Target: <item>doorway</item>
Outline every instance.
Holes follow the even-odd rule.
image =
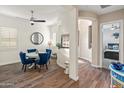
[[[106,68],[108,68],[112,61],[113,62],[119,62],[123,63],[123,21],[119,20],[118,21],[114,21],[105,23],[102,23],[100,27],[100,63],[101,67]]]
[[[91,63],[92,61],[92,21],[88,19],[79,19],[78,22],[78,55],[79,61],[78,62],[80,63],[87,62]]]

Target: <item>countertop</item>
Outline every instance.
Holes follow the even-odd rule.
[[[105,49],[104,52],[107,51],[115,52],[119,52],[119,50],[115,50],[109,49]]]

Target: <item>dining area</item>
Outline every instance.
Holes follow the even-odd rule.
[[[40,72],[42,67],[44,68],[45,67],[47,71],[48,69],[48,64],[50,64],[51,55],[52,51],[50,48],[48,48],[43,51],[38,51],[38,50],[34,48],[30,48],[29,50],[28,48],[26,52],[21,51],[19,54],[20,59],[22,66],[22,71],[26,72],[27,70],[28,68],[28,70],[32,69],[37,70],[35,69],[39,69],[39,73]]]

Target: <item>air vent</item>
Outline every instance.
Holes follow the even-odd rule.
[[[99,6],[103,9],[111,6],[112,5],[101,5]]]

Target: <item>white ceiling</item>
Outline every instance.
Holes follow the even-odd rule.
[[[103,9],[99,6],[101,5],[79,5],[77,6],[80,11],[88,11],[96,13],[99,15],[107,13],[114,11],[121,10],[119,9],[124,9],[124,5],[113,5]]]
[[[1,5],[0,8],[0,13],[6,15],[17,17],[26,19],[30,19],[31,15],[31,12],[29,11],[33,10],[34,12],[34,17],[38,19],[42,19],[47,20],[45,21],[49,24],[55,23],[53,22],[57,21],[59,13],[62,13],[60,12],[64,11],[65,8],[61,6],[55,5],[10,5],[12,6],[6,5]]]
[[[47,21],[46,23],[51,24],[56,22],[54,21],[57,21],[60,14],[61,12],[61,14],[68,9],[69,9],[69,6],[55,5],[0,5],[0,13],[6,15],[17,17],[26,19],[30,19],[31,15],[30,11],[33,10],[34,12],[34,17],[38,18],[39,19],[43,19]],[[84,11],[91,11],[96,13],[100,15],[101,14],[102,14],[118,10],[124,8],[124,6],[114,5],[104,9],[101,9],[99,5],[77,5],[78,9]]]

